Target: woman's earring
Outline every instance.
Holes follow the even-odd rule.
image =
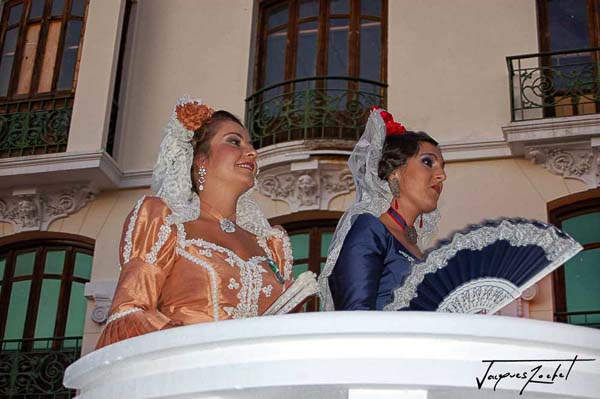
[[[203,165],[199,167],[198,174],[199,175],[198,182],[198,191],[202,191],[204,190],[204,186],[206,174],[206,169],[204,165]]]
[[[394,209],[398,209],[398,203],[397,199],[400,195],[399,183],[397,178],[392,178],[390,181],[390,189],[394,198],[394,204],[393,202]]]

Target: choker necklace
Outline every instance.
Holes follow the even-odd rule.
[[[418,236],[416,230],[413,226],[408,226],[406,221],[397,211],[390,207],[387,212],[395,223],[399,225],[405,233],[405,235],[409,243],[416,244]]]
[[[205,203],[201,203],[201,212],[203,211],[219,221],[219,225],[221,230],[226,233],[232,233],[236,231],[236,226],[235,222],[229,219],[224,217],[217,211],[209,205]]]

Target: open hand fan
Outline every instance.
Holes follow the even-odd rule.
[[[386,306],[383,310],[418,310],[460,313],[494,313],[521,295],[523,291],[567,261],[582,249],[581,245],[568,235],[555,227],[541,222],[518,219],[503,219],[472,226],[457,233],[428,252],[424,260],[414,264],[411,272],[406,278],[403,284],[394,290],[392,302]]]

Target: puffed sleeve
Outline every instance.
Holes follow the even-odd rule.
[[[378,231],[375,217],[368,215],[359,215],[346,237],[341,249],[332,274],[329,279],[336,310],[375,310],[380,279],[384,268],[385,252],[385,240],[380,231]]]
[[[163,200],[157,197],[143,197],[125,220],[120,247],[120,260],[122,268],[114,296],[108,322],[100,336],[96,349],[124,339],[178,325],[156,309],[164,282],[168,275],[176,258],[176,231],[171,219],[172,212]]]

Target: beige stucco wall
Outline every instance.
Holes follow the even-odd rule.
[[[492,1],[470,0],[454,0],[450,1],[434,0],[390,0],[389,5],[388,58],[388,107],[408,128],[428,131],[442,143],[460,140],[502,139],[501,127],[510,121],[510,108],[506,56],[537,52],[537,31],[535,1],[513,0]]]
[[[226,4],[221,0],[190,1],[186,0],[145,0],[137,3],[135,26],[131,35],[132,51],[128,56],[127,70],[124,78],[127,83],[122,96],[123,100],[120,111],[120,142],[118,162],[124,171],[149,170],[155,161],[164,127],[178,98],[185,94],[202,98],[214,109],[225,109],[243,118],[247,84],[252,20],[252,0],[227,0]]]

